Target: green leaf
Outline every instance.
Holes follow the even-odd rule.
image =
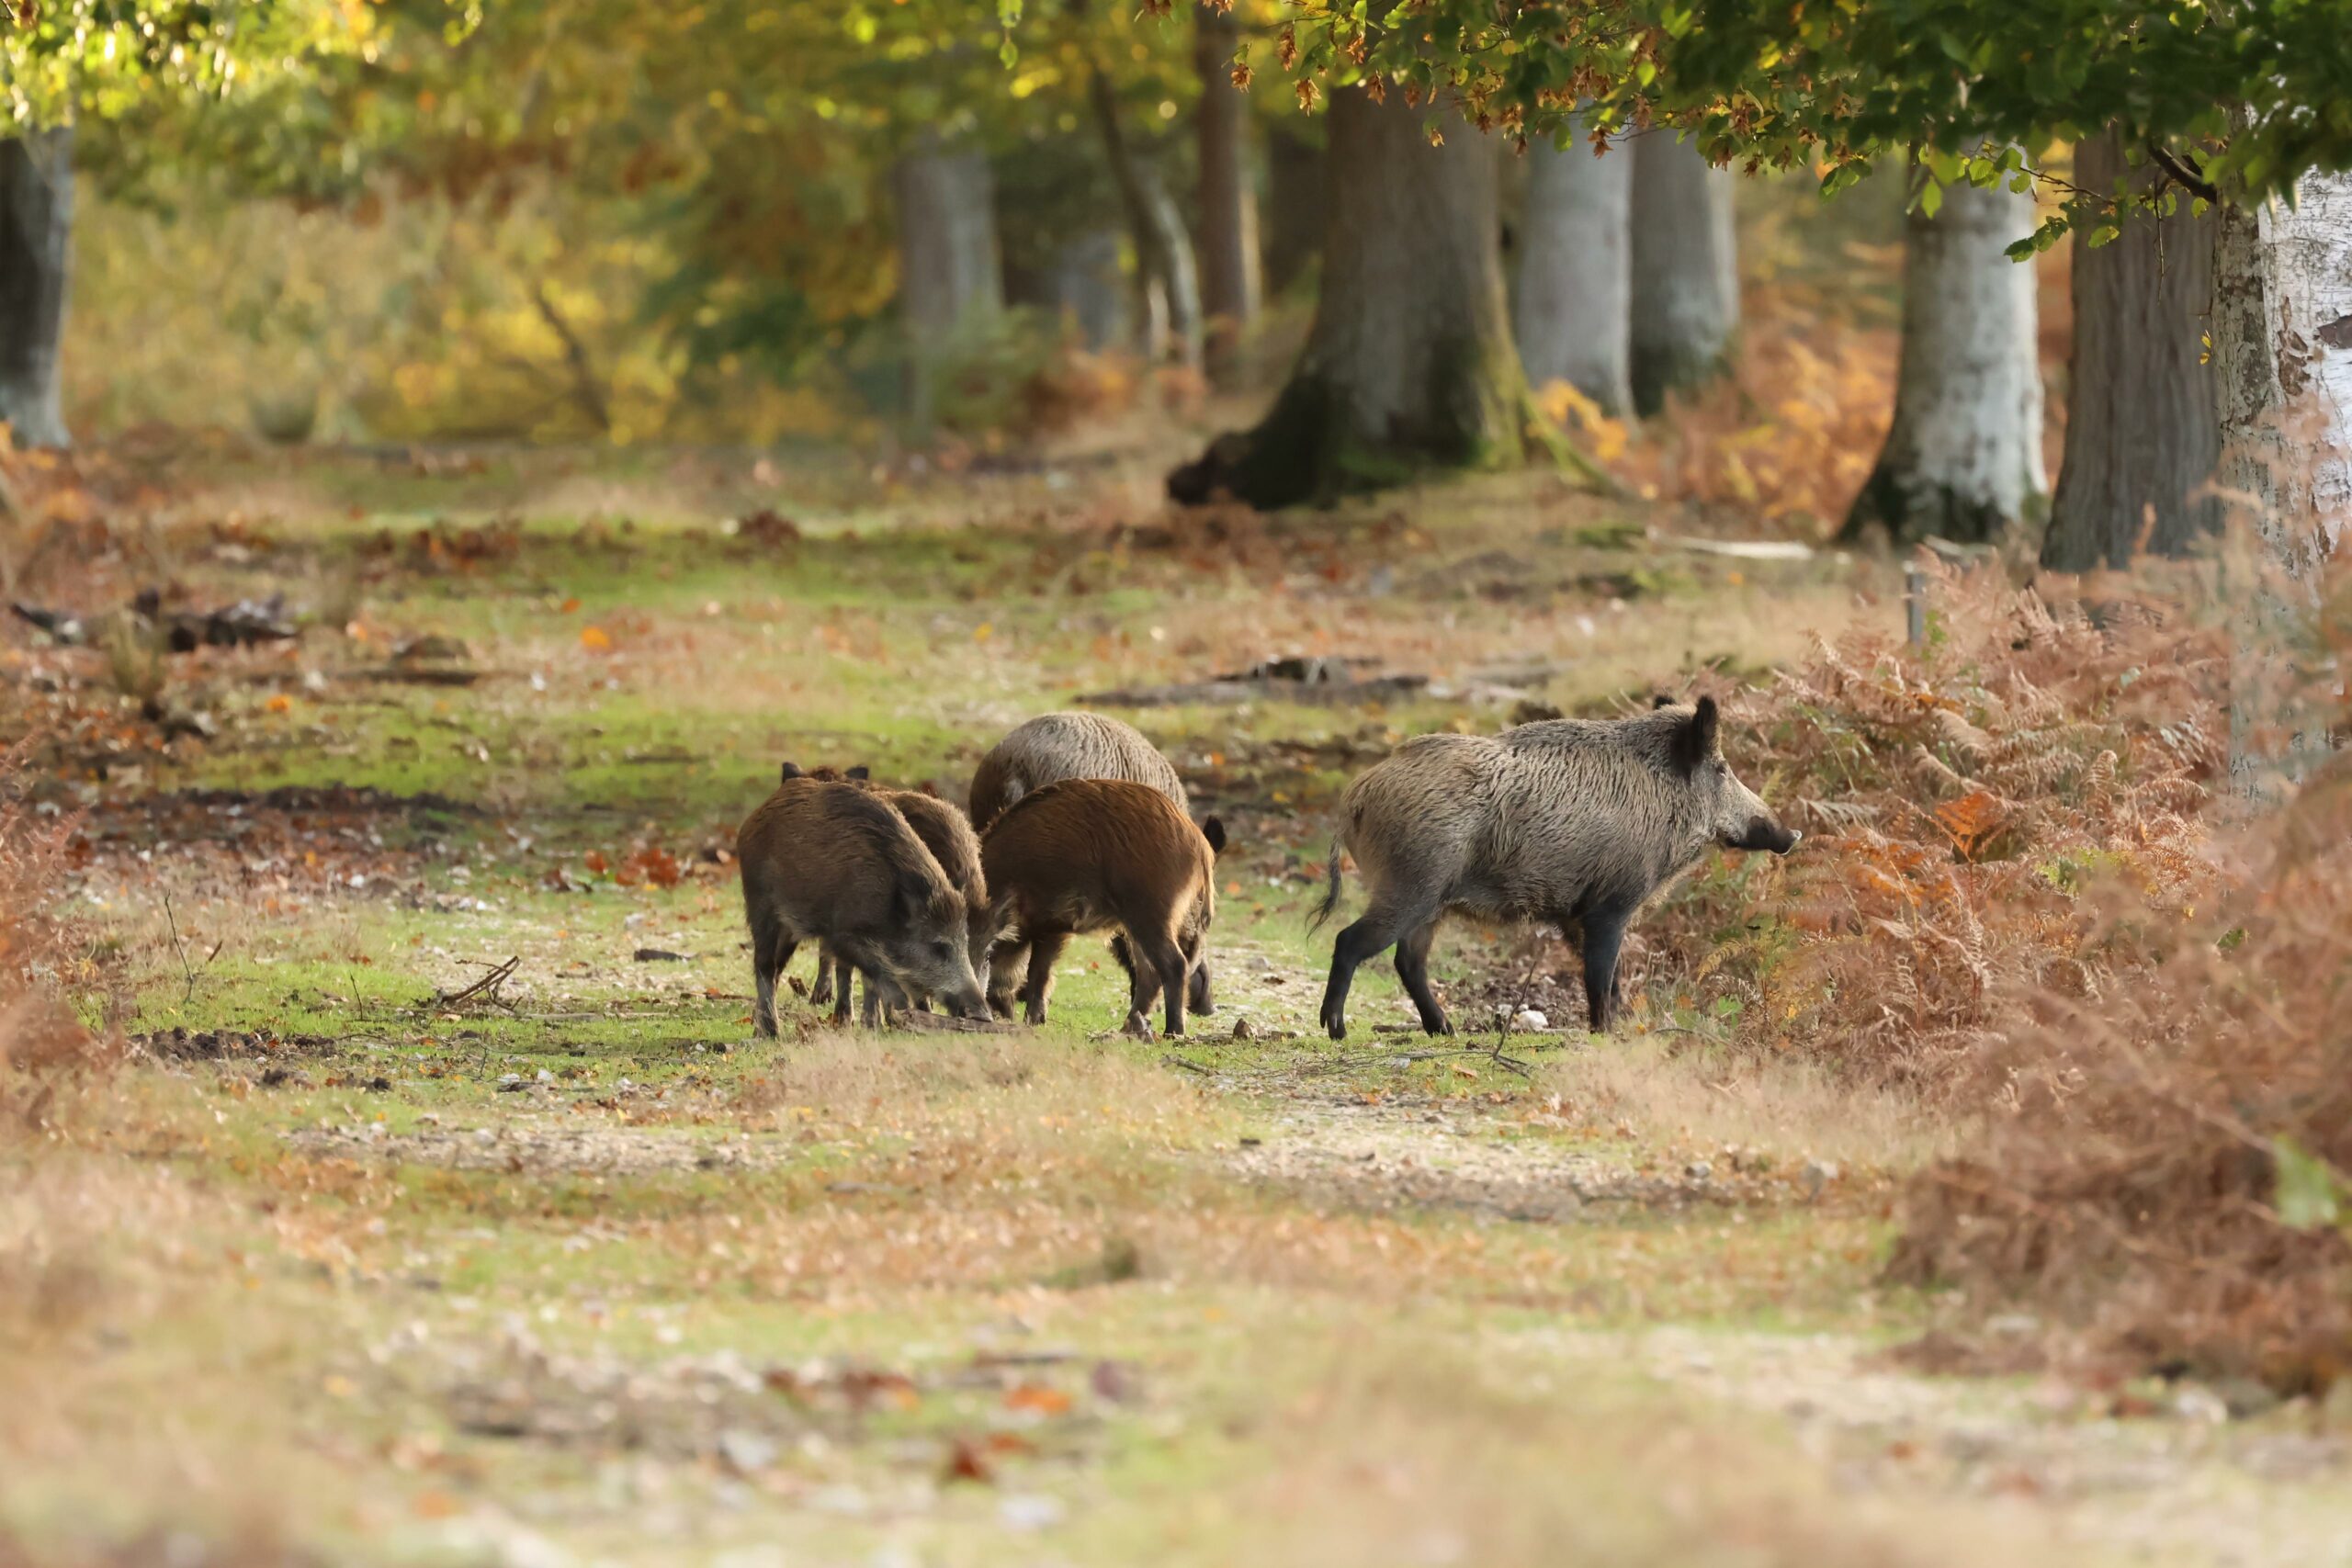
[[[2276,1208],[2282,1222],[2292,1229],[2308,1230],[2338,1224],[2342,1215],[2342,1196],[2336,1177],[2331,1166],[2306,1152],[2291,1138],[2281,1136],[2272,1140],[2277,1169]]]
[[[1917,207],[1923,216],[1931,220],[1936,217],[1941,207],[1943,198],[1943,186],[1939,181],[1931,180],[1924,185],[1919,194]]]

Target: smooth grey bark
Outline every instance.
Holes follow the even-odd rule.
[[[895,164],[892,185],[899,222],[901,321],[908,337],[910,412],[917,430],[928,427],[933,412],[933,380],[941,356],[977,325],[1001,311],[1002,301],[1001,266],[993,208],[993,184],[986,153],[976,150],[946,151],[935,134],[927,132]]]
[[[1261,507],[1280,506],[1389,480],[1423,463],[1462,466],[1523,455],[1525,385],[1510,334],[1500,260],[1496,144],[1450,113],[1408,106],[1396,88],[1379,102],[1359,85],[1334,94],[1328,117],[1330,187],[1321,289],[1309,340],[1272,410],[1253,431],[1219,437],[1202,458],[1170,475],[1169,492],[1180,502],[1199,502],[1222,492]],[[1442,145],[1430,145],[1432,126],[1444,131]]]
[[[2043,396],[2037,355],[2035,268],[2007,259],[2006,247],[2031,233],[2036,222],[2031,194],[1961,185],[1947,189],[1933,218],[1918,206],[1907,217],[1902,332],[1893,424],[1873,471],[1853,504],[1843,532],[1849,538],[1883,524],[1899,545],[1933,536],[1959,542],[1988,542],[2041,510],[2047,488],[2041,450]]]
[[[1631,226],[1630,380],[1634,407],[1645,416],[1662,410],[1668,393],[1702,385],[1721,372],[1731,353],[1740,318],[1731,173],[1711,168],[1696,147],[1660,129],[1631,136]]]
[[[1631,249],[1629,244],[1634,161],[1629,149],[1617,144],[1600,156],[1580,138],[1566,150],[1541,143],[1529,149],[1523,218],[1521,224],[1513,319],[1517,347],[1531,386],[1565,380],[1610,415],[1622,418],[1634,408],[1630,377]]]
[[[70,438],[62,412],[61,345],[66,310],[74,192],[71,128],[58,128],[0,141],[0,417],[18,447],[67,446]]]
[[[1227,383],[1239,372],[1239,344],[1261,309],[1261,287],[1256,191],[1250,175],[1248,96],[1232,84],[1229,65],[1240,40],[1239,19],[1233,12],[1203,3],[1195,6],[1194,57],[1201,95],[1195,113],[1200,295],[1207,327],[1206,363],[1213,378]]]
[[[2173,216],[2128,212],[2115,239],[2094,249],[2080,228],[2074,236],[2071,283],[2074,326],[2065,446],[2041,560],[2050,570],[2073,572],[2126,566],[2140,550],[2179,558],[2220,526],[2221,506],[2208,488],[2220,455],[2221,434],[2213,371],[2203,342],[2212,293],[2216,218],[2193,215],[2186,194]],[[2109,193],[2131,173],[2119,135],[2111,130],[2076,144],[2075,182],[2089,191]],[[2150,164],[2133,181],[2143,194],[2155,188],[2157,175]]]
[[[1139,282],[1147,296],[1146,319],[1153,323],[1148,352],[1152,359],[1174,358],[1197,370],[1203,363],[1204,335],[1199,276],[1182,214],[1155,169],[1127,141],[1119,115],[1115,93],[1106,73],[1098,68],[1091,73],[1088,98],[1141,264]],[[1149,309],[1150,293],[1158,290],[1161,310]]]
[[[1261,257],[1265,289],[1272,295],[1282,294],[1313,266],[1319,254],[1326,224],[1329,189],[1323,148],[1297,131],[1291,120],[1280,118],[1269,129],[1266,142],[1269,200],[1261,233]]]
[[[1124,336],[1128,313],[1122,297],[1120,235],[1114,230],[1094,230],[1069,238],[1057,248],[1047,281],[1048,298],[1054,309],[1076,329],[1080,342],[1091,350],[1102,350]]]
[[[2293,205],[2224,203],[2216,241],[2213,337],[2222,451],[2218,479],[2233,521],[2249,525],[2259,551],[2231,551],[2225,589],[2233,633],[2230,765],[2234,794],[2261,805],[2278,800],[2330,750],[2327,677],[2302,667],[2318,626],[2323,570],[2352,527],[2352,172],[2303,175]]]

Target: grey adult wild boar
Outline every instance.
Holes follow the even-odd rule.
[[[1182,1033],[1187,976],[1199,966],[1215,911],[1215,853],[1224,836],[1215,817],[1199,826],[1162,793],[1125,780],[1066,780],[1029,793],[994,820],[981,846],[1001,962],[1027,949],[1023,994],[1027,1022],[1045,1022],[1055,963],[1070,935],[1112,929],[1127,938],[1132,954],[1129,1025],[1148,1032],[1147,1016],[1156,998],[1164,997],[1167,1032]],[[991,964],[991,989],[1002,996],[1011,969]]]
[[[1366,912],[1338,936],[1320,1019],[1334,1039],[1345,1038],[1345,1002],[1356,967],[1395,942],[1396,969],[1429,1033],[1452,1032],[1429,984],[1427,959],[1437,919],[1450,910],[1497,919],[1532,919],[1555,922],[1581,950],[1591,1028],[1606,1031],[1621,998],[1615,970],[1625,929],[1644,905],[1714,846],[1786,853],[1799,840],[1730,771],[1720,752],[1716,704],[1704,696],[1694,706],[1662,705],[1643,716],[1613,721],[1551,720],[1520,726],[1492,738],[1440,734],[1408,739],[1347,788],[1318,924],[1338,906],[1340,845],[1353,854],[1370,894]]]
[[[787,773],[774,794],[747,818],[739,831],[738,847],[754,965],[756,1032],[775,1033],[775,992],[777,978],[800,943],[812,942],[858,969],[868,980],[867,1021],[877,1021],[880,995],[894,987],[908,994],[929,993],[967,1018],[988,1018],[986,998],[967,954],[968,908],[944,871],[899,813],[856,784]]]
[[[987,754],[975,772],[968,800],[971,821],[982,833],[1004,811],[1026,795],[1052,784],[1073,779],[1120,780],[1148,786],[1189,813],[1187,792],[1174,768],[1143,734],[1124,722],[1093,713],[1067,711],[1039,716],[1015,728]],[[1205,964],[1194,966],[1189,980],[1189,1010],[1205,1016],[1215,1011],[1210,971]],[[1139,973],[1124,934],[1113,938],[1113,954],[1132,977]]]

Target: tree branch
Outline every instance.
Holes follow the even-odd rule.
[[[2195,196],[2209,202],[2218,203],[2221,198],[2217,187],[2204,178],[2195,167],[2151,138],[2145,143],[2147,152],[2170,178]]]

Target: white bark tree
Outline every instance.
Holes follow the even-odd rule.
[[[935,133],[926,133],[899,160],[893,171],[900,267],[900,314],[908,339],[910,414],[918,430],[928,426],[933,412],[933,380],[941,354],[1002,307],[1003,289],[991,176],[986,153],[976,150],[946,151]]]
[[[1739,321],[1733,174],[1711,168],[1696,147],[1660,129],[1631,137],[1630,255],[1630,378],[1634,405],[1644,415],[1657,412],[1669,392],[1700,385],[1719,374],[1731,352]]]
[[[71,130],[62,128],[0,141],[0,418],[17,446],[63,446],[70,440],[62,410],[60,347],[65,313],[74,190]]]
[[[1529,148],[1524,214],[1520,228],[1514,322],[1517,345],[1531,386],[1561,380],[1590,398],[1609,415],[1623,417],[1634,408],[1629,367],[1632,275],[1630,228],[1634,158],[1629,148],[1616,145],[1600,157],[1580,139],[1565,151],[1544,143]]]
[[[2259,800],[2276,797],[2328,749],[2326,714],[2313,709],[2312,683],[2295,666],[2317,619],[2322,567],[2352,525],[2352,173],[2305,175],[2295,204],[2224,205],[2217,243],[2213,329],[2222,444],[2219,481],[2234,514],[2250,523],[2264,547],[2231,595],[2234,633],[2231,762],[2233,784],[2241,795]]]
[[[1883,523],[1900,545],[1932,535],[1962,542],[1986,542],[2040,510],[2048,491],[2041,451],[2043,392],[2037,359],[2035,267],[2008,260],[2004,251],[2035,228],[2033,197],[1998,186],[1985,190],[1963,184],[1946,188],[1934,216],[1920,203],[1908,216],[1900,354],[1893,424],[1873,472],[1856,499],[1844,528],[1849,537]]]

